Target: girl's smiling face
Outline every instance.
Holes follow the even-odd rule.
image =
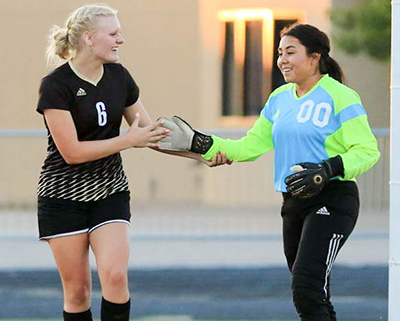
[[[91,33],[89,37],[90,41],[88,42],[92,52],[96,57],[101,60],[105,63],[113,63],[119,61],[119,47],[124,43],[124,39],[121,34],[121,26],[117,16],[113,15],[114,16],[108,16],[100,17],[96,18],[95,27],[95,31]]]
[[[300,85],[308,80],[312,76],[319,74],[319,64],[320,54],[315,53],[311,55],[307,53],[307,49],[296,37],[290,36],[283,36],[280,42],[278,50],[278,58],[277,63],[278,67],[281,71],[286,82],[291,82]]]

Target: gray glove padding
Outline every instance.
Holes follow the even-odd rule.
[[[205,134],[193,129],[187,122],[178,116],[174,116],[170,119],[166,118],[158,118],[164,120],[164,127],[172,131],[164,138],[159,141],[160,146],[159,148],[163,150],[178,151],[189,151],[200,154],[206,154],[213,144],[213,140],[211,136]]]
[[[164,122],[163,127],[172,131],[166,135],[166,137],[158,141],[161,150],[180,151],[189,151],[192,145],[194,134],[195,134],[192,128],[185,122],[181,118],[174,116],[170,119],[162,117],[157,120],[163,120]]]

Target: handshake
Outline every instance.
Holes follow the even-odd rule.
[[[163,117],[159,118],[163,123],[162,127],[171,130],[165,137],[158,141],[159,149],[163,150],[172,151],[190,151],[199,154],[206,154],[213,144],[213,140],[211,136],[205,134],[193,129],[187,122],[178,116],[172,116],[171,119]]]
[[[292,174],[286,177],[285,182],[287,186],[287,191],[292,197],[301,198],[307,198],[315,196],[321,192],[323,188],[327,185],[332,178],[340,176],[344,177],[344,168],[341,156],[338,156],[330,158],[320,163],[300,163],[295,165],[291,168]],[[173,116],[171,119],[162,117],[157,120],[162,122],[162,127],[169,130],[165,137],[158,141],[159,150],[172,151],[189,151],[203,155],[207,153],[213,144],[213,138],[210,136],[193,129],[187,122],[178,116]],[[232,160],[226,159],[226,154],[217,153],[209,166],[213,167],[225,164],[231,164]]]

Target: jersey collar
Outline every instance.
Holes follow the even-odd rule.
[[[326,75],[323,75],[313,87],[313,88],[308,91],[307,93],[300,97],[297,96],[296,87],[294,83],[293,86],[293,95],[296,100],[299,100],[304,98],[311,94],[314,90],[324,82],[325,82],[328,77],[329,79],[329,75],[328,74],[324,74]]]
[[[98,79],[94,80],[92,80],[86,77],[80,73],[79,72],[74,66],[71,60],[69,60],[68,63],[73,72],[75,73],[77,77],[78,77],[86,82],[87,82],[95,86],[99,83],[102,78],[104,74],[104,68],[102,64],[102,71]]]

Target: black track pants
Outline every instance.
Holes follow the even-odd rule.
[[[329,284],[329,277],[333,263],[339,251],[355,227],[359,210],[359,197],[356,183],[349,181],[331,181],[318,196],[307,199],[296,199],[285,193],[281,213],[283,220],[284,251],[288,265],[292,275],[292,290],[295,307],[302,321],[336,321],[336,314],[330,301]]]

